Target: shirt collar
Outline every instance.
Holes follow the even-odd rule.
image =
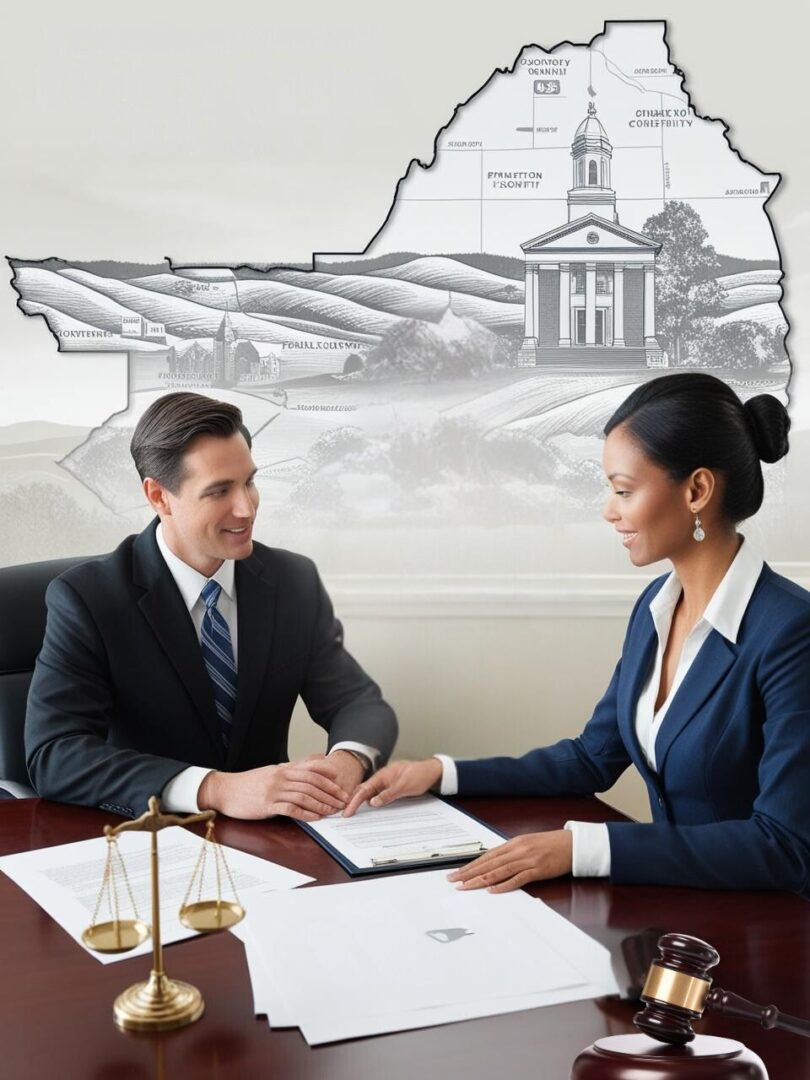
[[[753,547],[750,540],[744,539],[735,557],[708,604],[699,623],[704,621],[719,632],[731,643],[735,643],[744,614],[763,569],[763,560]],[[674,608],[683,589],[677,575],[673,570],[650,603],[649,609],[660,638],[664,624],[669,626]]]
[[[235,575],[234,560],[225,560],[216,572],[208,579],[181,559],[169,548],[160,523],[155,534],[158,547],[189,611],[191,610],[200,598],[201,590],[208,580],[215,580],[230,599],[234,599]]]

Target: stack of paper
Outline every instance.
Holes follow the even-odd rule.
[[[310,1045],[503,1013],[619,992],[607,950],[541,902],[522,892],[491,894],[484,891],[460,891],[448,881],[444,870],[306,889],[293,893],[271,893],[254,902],[247,920],[234,931],[245,943],[257,1014],[266,1015],[272,1027],[299,1027]]]

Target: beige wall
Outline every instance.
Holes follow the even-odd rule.
[[[609,682],[623,639],[626,621],[621,615],[603,617],[554,615],[523,618],[449,617],[345,618],[347,646],[380,684],[399,716],[401,733],[396,756],[421,758],[439,750],[459,757],[522,753],[533,747],[577,734]],[[632,768],[610,792],[607,800],[638,819],[649,819],[646,795],[638,774]],[[295,716],[291,754],[323,750],[323,735],[300,707]]]

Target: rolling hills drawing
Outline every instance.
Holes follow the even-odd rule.
[[[437,135],[431,162],[411,162],[396,190],[389,216],[362,254],[315,254],[311,266],[219,267],[9,258],[20,310],[43,318],[62,352],[128,353],[130,406],[104,421],[60,461],[63,468],[117,514],[135,514],[142,502],[126,445],[142,409],[160,393],[184,389],[226,398],[242,406],[253,435],[260,491],[279,519],[319,524],[466,521],[486,524],[538,520],[549,506],[574,518],[591,514],[599,483],[597,435],[621,399],[643,380],[687,368],[715,371],[746,396],[764,389],[784,395],[789,379],[779,253],[766,205],[781,181],[732,150],[724,123],[699,115],[669,54],[663,22],[609,23],[589,45],[530,46],[461,105]]]

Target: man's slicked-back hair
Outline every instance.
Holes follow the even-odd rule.
[[[226,438],[238,433],[242,433],[250,449],[251,437],[243,422],[241,410],[236,406],[198,394],[187,392],[176,392],[160,397],[147,408],[136,426],[130,445],[130,451],[141,480],[151,477],[173,493],[178,491],[184,479],[184,456],[196,438],[205,435]]]

